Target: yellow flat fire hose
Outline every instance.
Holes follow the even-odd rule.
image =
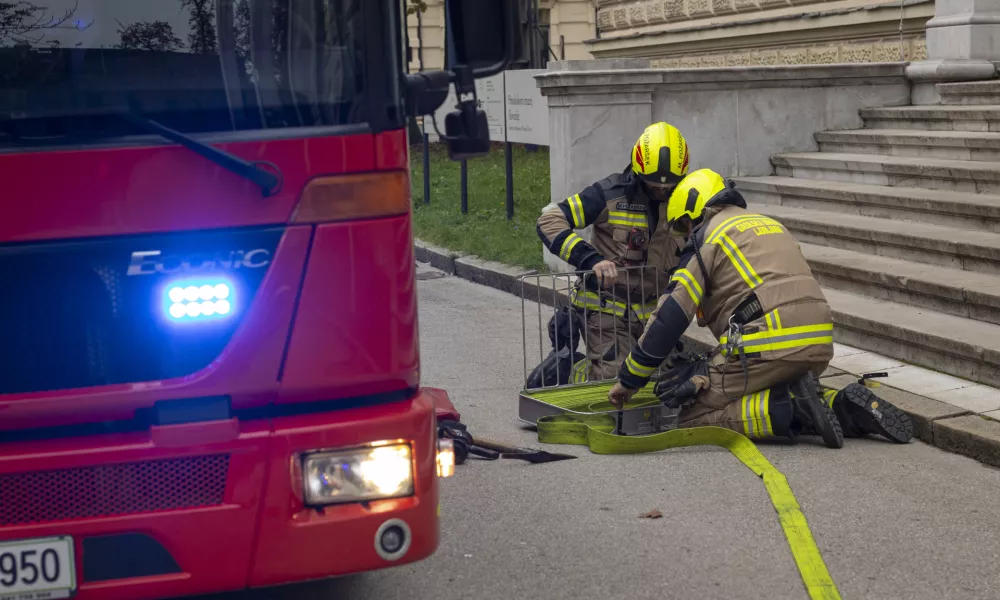
[[[615,420],[608,414],[561,414],[539,418],[537,422],[538,439],[542,443],[584,445],[597,454],[624,454],[645,453],[690,446],[711,445],[725,448],[762,479],[775,509],[808,594],[812,600],[840,600],[840,595],[828,571],[802,512],[783,474],[767,460],[752,441],[735,431],[718,427],[701,427],[677,429],[655,434],[632,436],[614,435]]]

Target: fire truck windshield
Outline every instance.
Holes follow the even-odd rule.
[[[120,116],[123,111],[139,115],[183,134],[252,132],[259,137],[263,130],[315,127],[371,126],[373,120],[398,119],[402,109],[396,79],[401,68],[399,4],[390,0],[93,0],[48,0],[43,7],[31,2],[0,2],[0,149],[101,142],[150,132]],[[380,49],[374,54],[368,46],[375,44]]]

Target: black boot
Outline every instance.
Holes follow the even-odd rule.
[[[837,393],[833,400],[833,405],[838,415],[846,414],[851,423],[851,427],[861,434],[876,434],[896,443],[907,443],[913,438],[913,425],[910,416],[890,403],[878,397],[866,386],[853,382]]]
[[[808,374],[789,384],[793,414],[793,427],[798,427],[802,433],[814,433],[822,438],[828,448],[843,448],[843,433],[841,425],[834,412],[819,396],[819,389],[816,385],[812,374]]]
[[[844,437],[847,438],[859,438],[866,437],[868,434],[858,428],[848,412],[846,407],[847,403],[837,399],[840,393],[839,390],[823,388],[820,386],[824,403],[831,408],[841,425]]]

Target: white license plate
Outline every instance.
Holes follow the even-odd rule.
[[[76,588],[74,549],[72,539],[68,537],[54,537],[8,542],[0,542],[0,600],[44,600],[68,598],[75,594]]]

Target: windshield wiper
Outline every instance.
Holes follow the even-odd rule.
[[[141,128],[184,146],[192,151],[234,173],[260,186],[265,197],[272,195],[281,185],[280,171],[276,174],[266,171],[253,163],[204,143],[198,141],[186,135],[162,125],[155,121],[128,111],[121,111],[114,114]]]

